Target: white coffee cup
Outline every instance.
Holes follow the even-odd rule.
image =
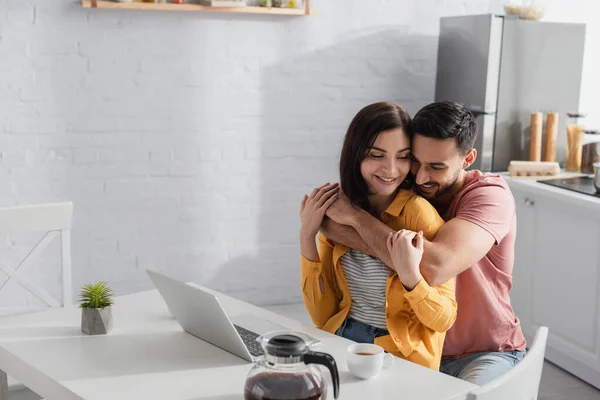
[[[382,369],[390,367],[394,361],[394,356],[388,353],[386,353],[382,347],[374,344],[354,344],[348,347],[346,360],[348,368],[352,374],[362,379],[368,379],[376,377],[381,373]]]

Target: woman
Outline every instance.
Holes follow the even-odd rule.
[[[456,317],[456,306],[453,280],[438,287],[430,287],[418,271],[423,249],[423,236],[431,241],[444,222],[429,203],[409,190],[410,152],[410,140],[406,131],[410,121],[409,115],[401,106],[391,103],[376,103],[363,108],[352,121],[346,134],[340,160],[341,193],[337,184],[325,184],[303,198],[300,214],[302,222],[300,233],[301,248],[302,288],[305,305],[317,327],[358,342],[375,343],[394,355],[433,369],[439,369],[445,332],[452,326]],[[392,260],[396,260],[395,254],[411,254],[409,266],[395,261],[389,268],[380,261],[361,252],[333,242],[319,234],[317,250],[315,239],[327,208],[343,194],[356,206],[363,208],[395,230],[407,229],[420,234],[398,232],[387,240]]]

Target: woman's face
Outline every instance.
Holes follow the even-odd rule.
[[[361,164],[361,173],[367,184],[370,192],[379,195],[390,195],[394,194],[398,187],[405,179],[411,167],[410,160],[410,141],[408,136],[401,127],[381,132],[377,137],[373,145],[368,151],[364,159]]]

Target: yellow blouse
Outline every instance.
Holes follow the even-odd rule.
[[[423,278],[412,291],[406,291],[395,271],[391,270],[386,285],[386,319],[389,335],[376,338],[375,343],[394,355],[433,369],[439,370],[445,333],[453,324],[456,318],[457,308],[454,291],[454,278],[440,286],[429,286]],[[349,312],[352,299],[348,287],[339,259],[350,248],[333,242],[319,234],[318,239],[318,260],[310,261],[301,255],[301,283],[304,302],[313,321],[318,328],[334,333],[339,329]],[[432,240],[444,222],[430,203],[408,190],[400,190],[395,199],[382,215],[382,221],[393,230],[407,229],[418,231],[422,230],[427,240]]]

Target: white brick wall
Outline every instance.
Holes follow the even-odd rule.
[[[335,178],[340,141],[353,114],[367,103],[384,99],[400,101],[412,112],[433,99],[439,16],[469,13],[501,12],[502,1],[474,0],[455,1],[441,0],[314,0],[318,16],[303,18],[85,10],[71,0],[0,0],[0,176],[4,184],[0,192],[2,205],[67,200],[74,201],[73,252],[74,283],[77,288],[89,280],[105,279],[121,294],[151,288],[143,269],[154,268],[228,292],[259,304],[294,302],[300,300],[297,239],[299,199],[313,186]],[[595,22],[600,13],[595,0],[566,1],[550,0],[547,19]],[[599,59],[587,54],[583,104],[591,109],[598,86]],[[14,288],[0,294],[0,304],[17,305],[31,300]],[[57,294],[56,271],[36,278],[39,268],[28,272]],[[13,246],[9,240],[2,259],[14,262],[27,246]],[[589,27],[588,49],[598,46],[598,28]]]

